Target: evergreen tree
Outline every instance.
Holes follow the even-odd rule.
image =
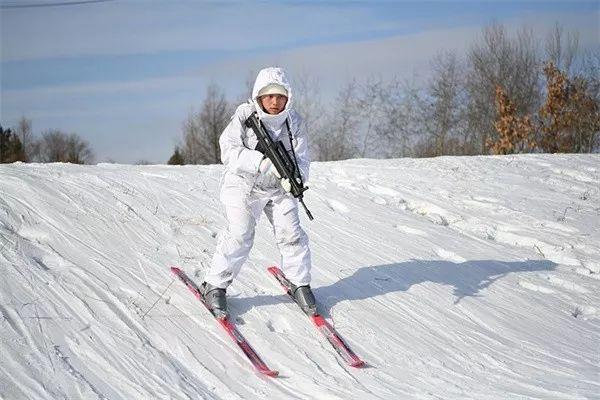
[[[9,142],[11,135],[11,131],[10,129],[4,130],[0,125],[0,163],[4,163],[8,155],[8,148]]]
[[[0,163],[10,163],[18,161],[25,161],[25,155],[23,147],[20,141],[18,136],[10,129],[4,130],[0,125]]]
[[[185,163],[182,155],[178,146],[176,146],[173,154],[168,161],[168,165],[184,165]]]

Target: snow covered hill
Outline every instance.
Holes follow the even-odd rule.
[[[209,263],[219,229],[225,224],[217,194],[222,166],[25,165],[0,165],[0,399],[567,399],[600,399],[600,155],[526,155],[498,157],[445,157],[433,159],[362,160],[313,164],[310,188],[304,197],[316,220],[303,219],[313,250],[313,286],[326,316],[370,367],[363,369],[348,368],[264,270],[278,260],[268,223],[261,219],[250,260],[229,290],[231,311],[241,331],[269,366],[280,371],[280,378],[260,377],[186,288],[169,273],[169,265],[179,265],[200,283]]]

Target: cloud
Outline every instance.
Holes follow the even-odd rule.
[[[89,84],[71,84],[19,90],[2,90],[2,114],[10,116],[15,121],[23,114],[35,119],[50,118],[54,120],[90,117],[102,114],[107,115],[130,114],[133,120],[147,114],[155,116],[157,103],[161,105],[161,109],[175,111],[175,105],[187,110],[189,106],[200,104],[207,86],[211,83],[216,83],[225,90],[229,98],[238,98],[243,91],[247,80],[251,71],[255,72],[267,65],[281,65],[286,67],[293,76],[305,75],[318,79],[322,84],[321,91],[324,96],[331,98],[342,85],[351,79],[369,76],[410,78],[415,70],[425,68],[433,55],[441,49],[463,51],[468,41],[479,29],[474,27],[447,30],[431,31],[382,39],[325,45],[314,45],[292,50],[271,52],[267,54],[251,56],[245,54],[223,62],[209,63],[195,70],[164,77],[122,82],[108,82]],[[2,122],[12,123],[11,118]]]
[[[461,28],[451,30],[431,31],[392,37],[383,39],[358,41],[354,42],[311,46],[252,57],[246,57],[221,63],[214,63],[197,70],[199,75],[206,76],[217,82],[226,82],[234,77],[241,87],[249,71],[256,71],[268,65],[276,65],[285,66],[295,76],[303,75],[315,78],[322,83],[321,89],[328,93],[334,92],[353,78],[361,79],[365,77],[376,76],[385,79],[396,77],[403,79],[410,79],[416,70],[427,68],[429,62],[436,52],[443,50],[453,50],[461,54],[466,48],[467,38],[472,37],[480,28]]]
[[[152,2],[133,1],[129,2],[112,2],[65,8],[15,9],[3,10],[0,16],[2,24],[2,61],[104,55],[144,54],[166,51],[207,50],[260,51],[316,42],[326,38],[330,39],[388,31],[398,27],[398,23],[381,22],[375,14],[351,4],[345,7],[308,4],[249,3],[205,2]]]
[[[473,43],[481,37],[483,26],[478,24],[442,29],[431,29],[419,32],[368,40],[308,46],[249,57],[247,56],[225,62],[208,64],[199,69],[197,73],[202,76],[206,76],[217,82],[226,82],[235,78],[241,86],[249,71],[257,71],[267,65],[277,65],[286,66],[295,75],[303,75],[317,78],[326,97],[331,97],[344,84],[354,78],[362,80],[368,77],[376,77],[384,79],[418,80],[427,77],[432,57],[441,52],[454,52],[460,56],[465,56]],[[587,14],[562,14],[526,15],[502,21],[510,35],[525,27],[530,27],[538,38],[544,39],[558,21],[566,31],[578,32],[581,48],[598,47],[599,27],[598,22],[600,13]]]

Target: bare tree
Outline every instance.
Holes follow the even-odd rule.
[[[498,24],[492,24],[484,29],[482,42],[472,46],[468,55],[468,70],[466,78],[466,88],[468,95],[468,110],[467,119],[470,132],[476,133],[475,140],[479,153],[485,153],[487,140],[496,138],[494,123],[496,115],[495,104],[495,90],[496,84],[502,86],[512,101],[518,115],[531,113],[538,108],[541,103],[541,89],[539,69],[539,53],[531,30],[523,29],[519,31],[514,39],[508,37],[503,26]]]
[[[426,91],[427,101],[424,108],[426,116],[423,120],[425,129],[432,137],[432,142],[429,148],[430,155],[459,154],[468,154],[472,152],[472,148],[469,144],[468,131],[465,122],[465,111],[466,100],[464,86],[463,66],[454,53],[440,53],[432,60],[432,68],[433,74]]]
[[[587,82],[587,94],[598,104],[600,104],[600,49],[597,48],[593,50],[587,50],[582,53],[581,60],[581,75]],[[597,151],[600,147],[600,132],[596,137],[595,142],[591,144],[591,148],[590,151]]]
[[[19,138],[20,142],[21,142],[24,154],[24,161],[28,161],[32,159],[35,155],[35,139],[32,132],[32,121],[23,116],[19,121],[15,130],[15,132]]]
[[[187,164],[214,164],[220,162],[220,155],[219,138],[229,121],[232,112],[230,104],[228,103],[222,90],[216,85],[210,85],[207,89],[206,96],[200,111],[196,113],[191,112],[183,125],[183,143],[181,147],[181,151],[184,159]]]
[[[258,72],[254,70],[249,70],[246,75],[244,81],[243,87],[242,89],[231,102],[231,106],[233,106],[248,102],[251,99],[252,95],[253,86]]]
[[[303,122],[303,129],[307,132],[311,149],[311,158],[315,160],[324,160],[323,155],[321,155],[319,145],[328,140],[324,136],[328,134],[328,130],[326,126],[327,115],[321,99],[320,86],[318,79],[311,77],[306,74],[297,75],[292,83],[294,89],[293,96],[293,107],[301,115]]]
[[[355,80],[343,87],[339,93],[334,104],[332,113],[323,129],[318,135],[314,135],[312,140],[314,152],[313,158],[317,160],[328,161],[340,160],[354,157],[356,153],[354,142],[354,134],[359,122],[359,116],[357,110],[357,105],[355,99],[357,86]]]
[[[424,104],[422,90],[413,83],[406,81],[393,80],[382,88],[382,101],[380,106],[383,115],[376,125],[375,129],[381,148],[380,152],[383,157],[404,157],[414,155],[414,149],[417,142],[425,137],[423,114]]]
[[[572,33],[570,32],[565,35],[563,28],[557,22],[551,32],[547,36],[545,46],[545,58],[546,62],[550,62],[560,70],[565,71],[569,76],[574,62],[579,52],[579,37],[577,33]]]
[[[360,125],[355,134],[355,138],[359,157],[381,157],[385,155],[381,152],[385,144],[381,139],[380,133],[382,133],[381,124],[385,116],[384,105],[389,102],[388,94],[385,83],[380,79],[370,77],[360,88],[356,101],[356,112],[360,117]]]
[[[39,152],[36,159],[41,162],[63,162],[79,164],[88,164],[92,163],[94,158],[93,153],[88,143],[76,134],[67,134],[59,130],[48,130],[42,134],[39,144]]]

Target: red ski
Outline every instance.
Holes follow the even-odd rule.
[[[313,315],[307,315],[315,326],[325,337],[337,352],[344,360],[350,366],[358,368],[365,366],[365,362],[360,359],[350,348],[341,337],[322,315],[317,313]],[[280,284],[288,295],[295,301],[295,300],[290,291],[291,283],[285,276],[281,270],[277,266],[273,266],[268,269],[269,274],[270,272]]]
[[[184,271],[176,267],[171,267],[171,272],[179,278],[188,288],[194,295],[207,309],[215,318],[231,338],[235,342],[252,364],[256,370],[262,374],[272,377],[277,377],[279,372],[275,370],[271,370],[263,361],[238,330],[234,323],[233,324],[227,316],[217,316],[209,309],[202,296],[199,288],[194,281],[192,281]]]

